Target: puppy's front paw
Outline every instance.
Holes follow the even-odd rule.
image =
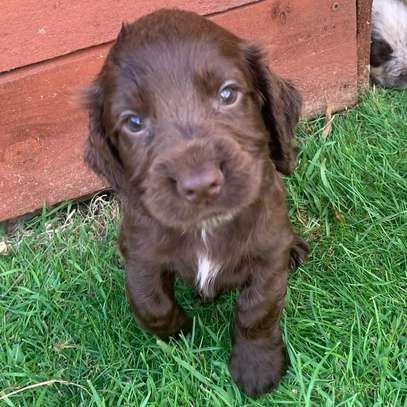
[[[258,340],[240,340],[235,343],[233,347],[229,368],[232,376],[239,387],[248,395],[252,397],[257,397],[267,392],[276,386],[285,372],[285,359],[282,345],[272,346],[268,343],[266,339]]]
[[[290,254],[290,270],[293,271],[297,269],[301,264],[305,262],[308,256],[309,250],[309,246],[307,242],[303,239],[296,235],[295,240],[293,246],[291,247]]]
[[[167,341],[171,338],[177,339],[181,334],[185,335],[185,336],[191,332],[193,324],[193,320],[186,314],[182,311],[177,310],[173,315],[172,318],[164,329],[153,331],[161,340]]]

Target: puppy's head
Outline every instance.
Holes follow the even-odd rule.
[[[372,30],[370,59],[371,69],[371,77],[374,82],[385,87],[396,88],[407,88],[407,5],[400,0],[374,0],[373,5],[372,20],[373,26]]]
[[[405,54],[399,55],[395,52],[392,46],[384,39],[375,33],[372,37],[370,58],[371,70],[371,77],[374,83],[378,84],[385,87],[402,89],[407,87],[407,42],[405,45],[406,49]]]
[[[90,127],[86,160],[94,171],[105,177],[118,192],[126,196],[128,201],[136,200],[155,218],[166,226],[188,228],[215,220],[226,219],[257,200],[267,172],[277,170],[288,175],[295,165],[296,155],[293,147],[294,129],[300,114],[300,96],[293,86],[277,77],[266,68],[260,51],[208,20],[193,13],[173,10],[161,10],[123,27],[100,73],[87,93]]]

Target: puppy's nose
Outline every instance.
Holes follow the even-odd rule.
[[[212,200],[219,196],[224,180],[223,175],[219,168],[209,168],[180,177],[177,181],[177,187],[179,194],[187,200],[193,203],[198,203],[207,200]]]

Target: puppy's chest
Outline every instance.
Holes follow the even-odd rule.
[[[173,257],[173,267],[182,278],[192,283],[200,294],[205,297],[210,297],[217,293],[215,288],[218,278],[231,268],[228,253],[228,245],[223,236],[215,231],[209,231],[204,229],[200,229],[183,237],[183,242],[179,245],[177,250]]]
[[[224,268],[226,259],[226,254],[220,253],[214,250],[216,246],[216,240],[212,233],[202,228],[199,233],[197,246],[195,255],[196,259],[196,270],[195,283],[198,289],[202,294],[207,295],[212,292],[217,278]]]

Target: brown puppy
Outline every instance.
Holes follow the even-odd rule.
[[[242,289],[236,308],[230,371],[237,384],[249,395],[259,395],[278,383],[284,371],[283,345],[279,325],[286,290],[289,267],[304,261],[308,246],[293,233],[287,213],[285,192],[278,171],[289,175],[295,166],[296,154],[292,146],[295,126],[299,118],[301,99],[295,88],[268,70],[258,49],[208,20],[193,13],[174,10],[160,10],[123,27],[101,71],[86,95],[90,116],[90,133],[85,160],[95,172],[108,180],[121,199],[123,214],[119,246],[126,262],[128,297],[136,318],[144,328],[164,339],[190,328],[190,319],[175,301],[173,290],[174,277],[178,276],[190,282],[206,300],[221,292],[237,287]]]

